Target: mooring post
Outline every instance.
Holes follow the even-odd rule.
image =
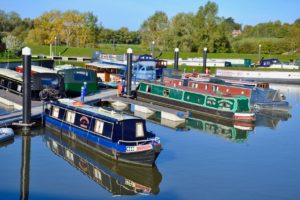
[[[23,109],[23,125],[24,125],[22,130],[25,135],[29,133],[30,129],[31,121],[31,49],[27,47],[26,47],[22,49],[23,69],[23,103],[22,101]]]
[[[203,73],[206,73],[206,69],[207,55],[207,49],[206,46],[203,50]]]
[[[127,96],[130,97],[131,95],[131,90],[132,74],[132,50],[133,49],[129,48],[127,50],[127,90],[126,88]]]
[[[174,51],[174,68],[177,72],[178,71],[178,67],[179,57],[179,48],[175,48]]]

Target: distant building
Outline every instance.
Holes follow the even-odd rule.
[[[242,33],[242,31],[240,30],[233,30],[232,33],[232,37],[237,37],[241,35]]]

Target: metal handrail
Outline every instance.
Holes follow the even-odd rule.
[[[131,144],[129,143],[134,144],[138,145],[140,143],[146,142],[150,142],[154,141],[159,143],[160,141],[161,140],[157,137],[156,137],[154,138],[153,138],[145,140],[133,141],[120,140],[119,139],[118,144],[122,143]]]

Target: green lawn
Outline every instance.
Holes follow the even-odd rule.
[[[58,47],[53,46],[53,52],[58,55],[67,56],[76,56],[91,57],[94,51],[100,51],[104,53],[115,54],[123,54],[127,52],[127,48],[132,48],[134,54],[139,54],[150,53],[150,49],[144,48],[140,45],[129,45],[121,44],[116,46],[114,51],[111,44],[100,44],[98,48],[79,48],[75,47],[57,46]],[[258,54],[248,54],[226,53],[208,53],[208,58],[238,58],[243,59],[247,58],[252,60],[252,62],[257,62],[258,58]],[[277,58],[283,62],[287,62],[293,59],[300,59],[300,54],[286,55],[267,55],[262,54],[261,57],[268,58]],[[49,55],[50,48],[49,46],[35,45],[29,45],[34,55],[39,55],[41,54],[45,55]],[[202,57],[202,53],[190,52],[180,52],[180,58],[187,59],[185,58]],[[163,52],[160,58],[165,59],[173,59],[175,53],[171,52]],[[161,54],[157,51],[155,51],[155,55]]]

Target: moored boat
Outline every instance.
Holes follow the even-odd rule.
[[[63,97],[64,95],[64,84],[63,77],[57,74],[49,73],[41,73],[37,74],[33,74],[31,78],[32,84],[31,91],[31,95],[32,99],[40,99],[39,93],[43,90],[46,89],[51,89],[49,88],[56,90],[57,97],[58,96]],[[0,88],[4,89],[16,94],[21,95],[23,94],[23,79],[22,74],[12,70],[6,69],[0,69]]]
[[[255,70],[251,71],[247,70],[235,70],[221,69],[217,69],[216,72],[216,77],[220,78],[233,79],[238,80],[242,79],[247,80],[266,81],[272,83],[296,84],[300,85],[300,72],[298,71],[269,71]]]
[[[288,102],[283,99],[285,99],[284,95],[277,90],[270,88],[268,83],[254,83],[246,81],[242,81],[238,82],[238,81],[232,83],[223,79],[211,78],[207,81],[200,81],[196,79],[195,80],[183,79],[175,79],[166,77],[164,80],[164,84],[168,86],[176,87],[181,86],[185,86],[199,92],[206,91],[212,93],[220,94],[228,96],[245,96],[249,98],[252,109],[261,110],[284,111],[288,111],[290,107]]]
[[[161,150],[160,140],[152,133],[147,131],[145,125],[145,120],[142,119],[121,114],[111,111],[105,110],[99,107],[78,104],[72,100],[67,99],[63,99],[56,102],[49,103],[45,112],[45,119],[46,125],[59,131],[61,131],[69,137],[86,145],[91,146],[98,150],[101,153],[117,160],[138,165],[153,166]]]
[[[205,91],[200,92],[194,89],[183,86],[172,87],[156,83],[146,82],[142,82],[139,86],[137,92],[137,100],[156,102],[155,103],[169,107],[179,108],[178,109],[207,115],[211,115],[229,120],[242,121],[255,121],[255,114],[251,111],[250,107],[249,98],[242,96],[228,96],[212,93]]]

